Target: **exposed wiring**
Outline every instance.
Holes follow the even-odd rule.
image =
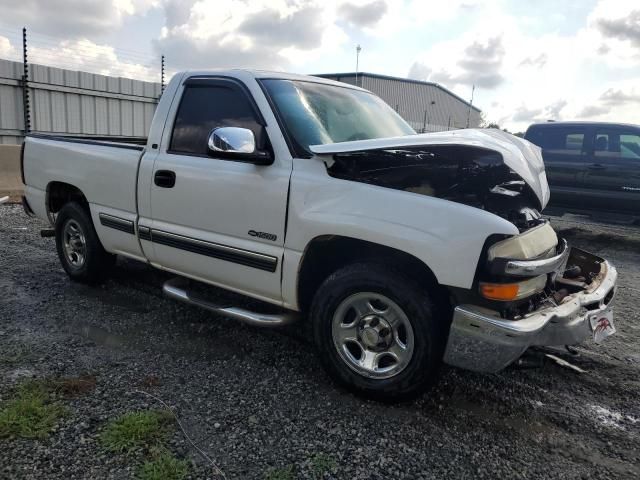
[[[134,390],[135,393],[141,393],[148,396],[152,398],[158,402],[166,409],[172,414],[185,437],[188,441],[196,450],[212,467],[214,471],[214,474],[226,479],[226,475],[224,473],[210,457],[200,448],[196,444],[190,437],[186,431],[180,420],[171,407],[160,398],[148,392],[141,390]]]

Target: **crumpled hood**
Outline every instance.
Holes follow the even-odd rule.
[[[542,208],[548,204],[550,194],[540,148],[525,140],[497,129],[465,129],[460,130],[376,139],[344,142],[331,144],[310,146],[311,152],[318,155],[327,155],[374,150],[398,149],[412,147],[436,145],[461,145],[479,147],[492,150],[500,154],[505,164],[525,181],[536,195]]]

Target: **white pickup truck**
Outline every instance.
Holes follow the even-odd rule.
[[[104,277],[118,254],[176,274],[164,287],[165,295],[259,326],[278,326],[300,318],[308,322],[322,363],[334,379],[357,392],[383,400],[408,398],[424,390],[436,377],[441,362],[482,372],[495,372],[516,361],[529,346],[574,344],[593,336],[597,342],[614,331],[610,308],[618,272],[606,260],[567,245],[539,213],[550,197],[540,150],[529,142],[496,130],[463,130],[419,135],[377,96],[359,88],[319,78],[267,72],[234,70],[178,73],[162,95],[145,145],[110,139],[28,135],[23,152],[24,209],[53,224],[60,263],[74,281],[94,282]],[[264,302],[266,308],[214,304],[207,292],[212,284]]]

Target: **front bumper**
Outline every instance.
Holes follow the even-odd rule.
[[[519,358],[526,349],[533,346],[571,345],[581,342],[592,335],[589,319],[590,315],[605,310],[613,299],[617,277],[617,270],[605,260],[600,266],[600,272],[587,289],[567,296],[559,305],[540,309],[518,320],[508,320],[500,317],[497,312],[471,305],[460,305],[455,308],[444,359],[444,363],[471,370],[489,373],[499,371]]]

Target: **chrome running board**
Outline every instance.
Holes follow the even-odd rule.
[[[245,323],[250,325],[262,327],[274,327],[286,325],[292,323],[298,319],[298,315],[294,312],[285,312],[278,314],[270,314],[254,312],[237,307],[226,306],[219,306],[192,294],[187,290],[188,280],[181,277],[176,278],[166,281],[163,286],[163,292],[166,297],[206,309],[213,312]]]

